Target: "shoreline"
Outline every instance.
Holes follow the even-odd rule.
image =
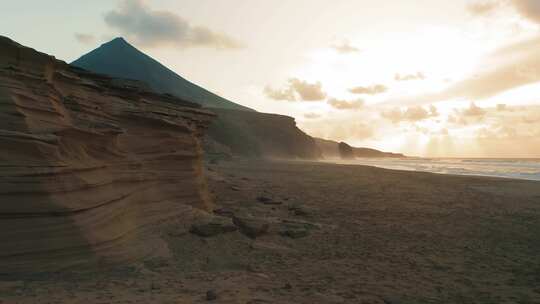
[[[343,160],[339,159],[325,160],[321,160],[318,162],[332,164],[358,166],[366,166],[389,170],[412,172],[419,172],[443,175],[469,176],[476,177],[498,178],[532,181],[540,182],[540,172],[531,173],[532,177],[520,177],[507,172],[507,176],[502,173],[495,173],[491,174],[482,172],[474,173],[463,173],[451,172],[451,173],[432,171],[412,168],[407,168],[404,164],[403,166],[395,165],[383,165],[385,164],[378,165],[373,162],[380,161],[389,161],[397,163],[401,161],[413,160],[425,161],[427,162],[433,160],[469,160],[469,158],[465,159],[459,158],[421,158],[403,159],[395,160],[397,159],[377,158],[359,158],[355,160]],[[531,160],[540,162],[540,159],[521,159],[524,161]],[[477,160],[489,160],[484,158],[483,158]],[[490,159],[493,160],[500,160],[498,159]]]

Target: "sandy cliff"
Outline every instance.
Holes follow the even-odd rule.
[[[129,261],[151,254],[167,252],[159,238],[160,225],[171,220],[178,220],[193,207],[206,208],[209,203],[206,197],[206,186],[202,176],[200,139],[214,116],[199,106],[170,96],[151,93],[137,82],[119,80],[86,72],[0,36],[0,179],[0,273],[57,270],[72,266],[116,263]]]

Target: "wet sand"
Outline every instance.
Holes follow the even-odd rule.
[[[212,215],[192,209],[191,222],[175,222],[165,231],[159,232],[167,242],[170,254],[146,259],[128,266],[94,272],[49,274],[16,280],[0,277],[0,303],[339,303],[540,303],[540,182],[478,177],[456,176],[388,170],[370,167],[301,162],[267,161],[235,161],[208,165],[207,171],[209,186],[218,214]],[[216,218],[230,221],[229,217],[248,220],[248,228],[264,227],[268,230],[255,238],[247,237],[245,229],[203,237],[190,232],[192,225]]]

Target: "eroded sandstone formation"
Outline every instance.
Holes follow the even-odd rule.
[[[189,207],[205,208],[209,205],[201,164],[201,138],[214,115],[196,105],[170,96],[151,93],[138,82],[115,79],[74,68],[50,56],[20,45],[4,37],[0,39],[0,273],[14,273],[59,270],[75,266],[128,262],[159,251],[163,244],[159,237],[160,226],[169,221],[179,220]]]

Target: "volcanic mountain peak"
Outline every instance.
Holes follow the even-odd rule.
[[[197,103],[209,108],[216,108],[231,109],[249,111],[253,110],[230,101],[215,94],[185,79],[146,54],[137,49],[123,38],[119,37],[103,44],[98,48],[84,55],[70,64],[90,71],[115,77],[134,79],[147,83],[151,88],[159,93],[168,93],[185,100]]]

